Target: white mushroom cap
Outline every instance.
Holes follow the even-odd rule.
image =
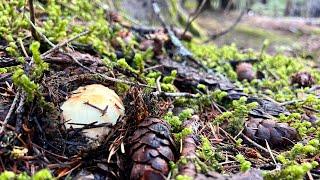
[[[112,90],[102,85],[98,84],[93,84],[91,85],[83,86],[72,92],[73,93],[70,98],[65,101],[61,107],[63,114],[65,125],[67,129],[71,128],[82,128],[84,125],[89,124],[96,122],[95,125],[103,124],[106,123],[114,125],[118,121],[119,117],[124,115],[124,107],[122,102],[118,95]],[[111,129],[106,126],[88,129],[83,130],[84,135],[90,138],[95,139],[108,134]]]

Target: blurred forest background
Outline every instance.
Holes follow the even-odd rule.
[[[222,45],[235,43],[240,49],[251,49],[260,50],[266,38],[270,43],[268,52],[272,54],[280,53],[284,53],[288,55],[308,57],[318,59],[320,52],[320,0],[161,0],[160,3],[168,22],[183,29],[187,26],[189,20],[193,20],[192,25],[187,29],[195,35],[200,37],[214,36],[209,41],[221,46]],[[121,12],[128,19],[137,25],[156,25],[158,21],[152,11],[151,1],[147,0],[113,0],[113,6]],[[218,34],[224,31],[229,31],[222,36]],[[235,25],[234,28],[229,28]],[[241,20],[239,21],[241,15]]]

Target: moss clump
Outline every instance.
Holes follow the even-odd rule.
[[[21,180],[53,180],[55,179],[51,174],[49,170],[45,169],[44,169],[37,172],[31,177],[25,173],[17,174],[16,174],[13,172],[9,171],[5,171],[0,174],[0,179],[3,180],[14,180],[12,179]]]
[[[210,142],[207,138],[202,136],[201,139],[201,145],[197,151],[196,152],[199,158],[203,160],[208,167],[209,168],[203,169],[204,171],[211,170],[219,170],[221,169],[221,165],[219,165],[219,161],[220,161],[223,159],[220,153],[215,151]]]
[[[182,130],[182,126],[181,128],[183,121],[184,121],[191,117],[194,112],[194,110],[192,109],[186,108],[188,109],[184,109],[178,116],[173,115],[173,113],[172,112],[168,112],[163,118],[170,124],[173,129],[173,132],[177,132],[177,133],[181,131]],[[184,134],[186,135],[189,131],[186,129]]]
[[[32,73],[31,77],[34,79],[38,79],[42,77],[43,73],[49,69],[49,65],[41,59],[39,50],[40,46],[40,43],[36,41],[30,45],[30,51],[31,51],[33,56],[32,56],[34,64],[35,64],[33,71],[32,69]]]
[[[314,168],[319,164],[315,162],[313,163],[308,163],[296,164],[287,166],[281,170],[277,171],[274,171],[270,173],[267,173],[264,177],[264,179],[269,180],[283,179],[290,180],[303,180],[307,172]]]
[[[19,68],[14,73],[12,77],[14,84],[19,87],[23,87],[22,88],[27,94],[27,99],[28,101],[32,101],[34,98],[37,91],[38,93],[39,86],[33,81],[25,74],[24,70]]]
[[[249,171],[247,170],[251,169],[251,162],[247,161],[243,155],[242,154],[238,154],[237,156],[236,154],[236,159],[240,164],[240,171],[242,172]]]
[[[248,98],[242,97],[238,100],[235,100],[233,101],[231,106],[231,110],[229,111],[224,112],[217,117],[213,122],[215,124],[221,124],[225,122],[227,122],[227,131],[232,134],[235,135],[244,127],[244,124],[248,117],[249,112],[256,107],[257,107],[258,104],[256,102],[248,103],[249,104],[246,103],[247,99]]]
[[[176,141],[179,142],[187,136],[193,133],[193,130],[190,128],[186,128],[182,129],[182,131],[178,133],[175,133],[174,136]]]

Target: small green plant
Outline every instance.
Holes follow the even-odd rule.
[[[214,169],[215,170],[219,170],[221,167],[221,165],[219,165],[219,160],[221,160],[223,159],[220,153],[216,152],[212,146],[210,142],[207,138],[202,136],[201,139],[201,145],[197,151],[196,152],[199,158],[203,160],[204,160],[205,164]]]
[[[25,74],[24,70],[19,68],[14,73],[12,77],[14,84],[19,87],[23,87],[22,88],[27,94],[27,99],[28,101],[32,101],[34,98],[38,90],[39,86],[33,81]]]
[[[293,113],[287,116],[282,114],[281,114],[279,118],[280,121],[282,122],[286,122],[290,124],[290,125],[296,129],[301,137],[305,137],[307,135],[316,131],[316,128],[310,123],[312,122],[302,120],[301,115],[298,113]]]
[[[249,170],[250,168],[251,170],[251,162],[247,161],[243,155],[242,154],[238,154],[237,156],[236,154],[236,159],[240,164],[240,170],[241,172],[245,172]]]
[[[3,180],[14,180],[12,179],[21,180],[53,180],[55,179],[52,175],[49,170],[45,169],[43,169],[37,172],[31,177],[25,173],[17,174],[16,174],[13,172],[9,171],[5,171],[0,174],[0,179]]]
[[[285,179],[286,180],[303,180],[308,171],[309,171],[319,165],[318,164],[317,162],[316,162],[312,162],[314,163],[306,163],[289,165],[285,167],[281,170],[272,171],[264,175],[264,179],[269,180]]]
[[[178,175],[176,178],[176,180],[192,180],[193,178],[189,176],[185,175]]]
[[[192,109],[186,108],[188,109],[184,109],[178,116],[173,115],[173,113],[172,112],[168,112],[163,118],[172,126],[173,130],[173,132],[180,132],[182,127],[181,126],[183,122],[184,121],[189,118],[191,118],[191,117],[194,112]],[[186,134],[188,132],[187,128],[186,130]]]
[[[181,140],[187,136],[193,133],[193,130],[190,128],[184,128],[181,132],[177,133],[174,134],[175,139],[177,142],[181,142],[179,141]]]
[[[214,100],[217,102],[222,102],[223,98],[227,96],[228,94],[228,93],[219,89],[216,89],[218,90],[213,91],[212,95]]]
[[[41,78],[44,72],[45,71],[49,69],[49,65],[41,59],[39,50],[40,46],[40,43],[36,41],[34,43],[33,41],[31,45],[30,46],[30,50],[32,53],[33,60],[35,65],[33,70],[32,71],[32,79],[36,79],[34,80]]]
[[[248,117],[249,112],[256,107],[257,107],[258,104],[256,102],[248,103],[247,105],[247,98],[243,97],[242,97],[238,100],[236,100],[232,101],[231,110],[229,111],[224,112],[217,117],[213,122],[215,124],[220,124],[226,122],[228,122],[227,131],[230,133],[235,135],[236,134],[243,128],[244,124]]]
[[[122,58],[117,61],[117,65],[122,68],[130,71],[137,74],[139,73],[139,71],[131,67],[124,58]]]
[[[170,75],[166,76],[162,79],[161,87],[163,91],[168,92],[175,92],[176,90],[175,85],[174,87],[173,83],[177,75],[177,71],[176,70],[172,70]]]

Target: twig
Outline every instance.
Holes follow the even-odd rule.
[[[199,5],[201,6],[198,6],[194,16],[190,19],[190,16],[189,16],[187,24],[184,30],[184,31],[181,36],[183,37],[188,30],[193,21],[201,14],[203,8],[207,1],[208,0],[202,0],[201,4]]]
[[[89,68],[85,66],[81,63],[74,57],[70,54],[68,53],[64,53],[71,58],[74,62],[84,69],[90,72],[91,73],[96,73],[94,71]]]
[[[246,14],[247,10],[247,8],[245,8],[241,13],[236,20],[230,27],[225,30],[218,33],[212,35],[205,41],[204,42],[204,43],[208,43],[208,42],[216,39],[217,38],[226,34],[235,28],[237,24],[241,21],[242,17]]]
[[[44,34],[37,30],[35,23],[36,22],[33,22],[28,18],[26,14],[25,15],[26,19],[27,19],[33,28],[34,30],[35,28],[35,30],[38,34],[38,35],[42,36],[40,37],[44,39],[44,41],[46,41],[50,46],[54,47],[55,46]]]
[[[241,132],[241,136],[244,138],[253,145],[263,151],[267,153],[269,153],[268,149],[267,149],[260,145],[255,142],[248,137],[242,133]]]
[[[8,128],[13,131],[15,130],[15,127],[12,126],[8,124],[6,124],[7,128]],[[2,121],[0,121],[1,126],[5,125],[4,124],[4,122]]]
[[[103,74],[94,72],[94,71],[89,68],[85,66],[81,63],[75,58],[71,55],[67,53],[65,54],[67,55],[77,64],[81,67],[85,69],[86,70],[87,70],[91,73],[95,74],[105,79],[106,80],[114,82],[123,83],[130,85],[136,85],[144,87],[152,88],[155,89],[155,87],[139,83],[129,82],[131,81],[122,80],[110,77]]]
[[[223,129],[219,127],[219,131],[220,130],[231,140],[235,143],[237,143],[237,141],[227,132]]]
[[[268,140],[265,140],[266,144],[266,146],[271,157],[273,161],[276,166],[277,168],[278,166],[278,164],[275,158],[269,145],[267,141]]]
[[[158,96],[173,97],[182,97],[193,98],[197,98],[200,97],[195,94],[188,93],[184,92],[180,92],[174,93],[165,92],[161,91],[163,92],[155,91],[157,92],[153,92],[153,95]]]
[[[22,92],[21,94],[19,103],[17,108],[16,111],[17,116],[16,121],[16,125],[15,130],[16,128],[16,133],[19,133],[17,134],[21,133],[21,130],[23,122],[23,118],[24,106],[23,106],[25,102],[26,96],[25,92]]]
[[[294,104],[300,102],[302,102],[306,100],[306,98],[302,99],[297,99],[289,101],[283,102],[284,103],[279,103],[280,106],[284,106]],[[317,95],[316,98],[320,98],[320,95]]]
[[[30,15],[31,21],[34,25],[35,21],[35,14],[34,9],[33,0],[29,0],[29,5]],[[35,40],[39,41],[39,39],[38,35],[34,26],[31,26],[31,31],[32,35]]]
[[[47,51],[42,54],[41,57],[44,58],[48,55],[55,51],[56,50],[75,40],[89,33],[91,31],[85,30],[87,31],[84,31],[73,37],[65,41],[60,43]]]
[[[310,111],[312,111],[316,113],[320,113],[320,110],[315,109],[311,107],[303,105],[302,108],[306,109]]]
[[[159,68],[164,67],[162,66],[164,65],[161,64],[157,65],[150,67],[144,69],[144,73],[145,72]]]
[[[162,92],[161,87],[160,81],[161,77],[162,76],[159,76],[156,81],[157,89],[157,91],[161,93]]]
[[[25,49],[24,45],[22,41],[23,40],[19,38],[18,41],[25,56],[26,57],[28,58],[29,57]]]
[[[12,115],[12,114],[14,111],[16,105],[18,101],[19,98],[20,100],[20,92],[18,89],[18,92],[17,92],[13,101],[7,114],[4,121],[3,120],[2,126],[0,130],[0,135],[4,132],[7,124]]]
[[[314,180],[314,179],[310,171],[307,172],[307,173],[309,180]]]

